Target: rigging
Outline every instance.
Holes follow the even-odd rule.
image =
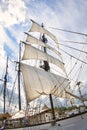
[[[58,30],[66,32],[72,33],[80,35],[87,36],[87,34],[83,33],[81,33],[73,31],[62,29],[53,27],[49,27],[55,30]]]
[[[62,40],[60,40],[64,42],[73,43],[81,44],[84,45],[82,44],[87,45],[87,42],[82,42],[72,41]]]
[[[16,76],[15,80],[13,84],[13,87],[11,95],[9,101],[9,106],[10,106],[13,94],[15,86],[15,85],[17,78],[17,73]]]
[[[80,50],[76,48],[70,47],[72,46],[65,45],[61,43],[59,43],[60,45],[73,49],[77,51],[83,52],[83,53],[87,54],[87,52],[83,51],[84,50]]]
[[[60,50],[61,50],[68,55],[80,61],[81,62],[85,63],[86,65],[87,63],[87,62],[83,61],[84,60],[79,59],[76,57],[72,55],[60,48]]]

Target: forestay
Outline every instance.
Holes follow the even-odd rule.
[[[44,95],[52,94],[56,96],[60,96],[60,94],[69,83],[68,79],[65,78],[51,73],[44,71],[44,70],[29,66],[30,65],[26,65],[22,63],[21,62],[20,67],[21,71],[23,76],[25,89],[27,101],[29,102],[37,98],[41,95],[46,94]],[[55,91],[56,89],[56,93]]]

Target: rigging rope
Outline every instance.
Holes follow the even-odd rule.
[[[70,73],[72,72],[73,69],[74,69],[77,63],[76,61],[70,72],[68,73],[68,77]],[[55,89],[54,87],[55,90],[54,90],[54,92],[57,92],[58,93],[58,88]],[[66,88],[69,84],[65,86],[65,88],[63,87],[65,91],[67,91],[65,90]],[[65,79],[64,82],[62,82],[62,84],[61,83],[59,87],[65,82]],[[60,92],[60,94],[63,92]],[[78,61],[78,60],[77,60]],[[52,90],[53,91],[53,90]]]
[[[54,87],[52,91],[56,92],[57,94],[58,92],[58,88],[56,86],[57,86],[56,84],[55,88]],[[69,75],[75,67],[77,63],[76,61],[75,63],[71,70],[68,74],[67,76],[69,76]],[[63,86],[64,90],[68,87],[66,86],[70,86],[69,85],[68,83],[64,88]],[[59,87],[63,85],[62,84],[66,81],[64,80],[59,86]],[[61,94],[62,94],[62,92],[58,93]]]
[[[61,72],[60,72],[53,67],[52,66],[53,72],[55,72],[53,71],[60,73],[58,74],[62,74],[62,76],[66,76]],[[51,69],[51,71],[52,71],[52,70]]]
[[[3,85],[1,85],[2,88],[1,89],[0,96],[2,94],[4,87],[3,89]]]
[[[83,61],[84,60],[79,59],[72,55],[60,48],[60,50],[61,50],[67,54],[68,55],[78,60],[79,61],[85,63],[83,64],[87,64],[87,62]]]
[[[75,77],[79,69],[81,71],[82,67],[83,69],[82,65],[85,65],[83,62],[82,63],[74,75],[73,79]],[[81,72],[79,72],[78,77],[77,75],[77,80],[74,82],[77,82],[78,78],[79,77]],[[87,55],[86,53],[86,59],[85,57],[84,61],[87,61]],[[80,57],[81,53],[80,54],[78,58]]]
[[[74,65],[73,67],[69,73],[68,72],[68,77],[71,72],[72,72],[73,68],[75,68],[75,66],[77,63],[76,61]],[[84,61],[80,60],[82,63],[83,64],[84,63],[85,65]],[[80,58],[74,58],[78,60],[77,61],[80,61],[78,59]],[[58,91],[56,87],[56,93]],[[86,57],[87,59],[87,54]],[[66,92],[65,88],[64,89]],[[71,54],[70,56],[72,56]],[[81,52],[80,51],[80,53],[81,53]],[[85,61],[86,61],[86,60],[85,59]],[[87,63],[86,62],[86,64],[87,64]],[[81,67],[80,66],[80,68],[81,68]],[[61,95],[61,92],[60,93]]]
[[[72,46],[65,45],[61,43],[58,42],[60,45],[73,49],[77,51],[83,52],[83,53],[87,54],[87,52],[80,50],[76,48],[70,47]]]
[[[80,72],[79,70],[78,76],[76,82],[77,83],[80,76],[85,65],[82,61],[82,63],[80,67]],[[84,60],[87,61],[87,54]]]
[[[16,76],[16,77],[14,82],[12,91],[9,101],[9,106],[10,106],[12,98],[12,97],[14,90],[15,85],[17,77],[17,73]]]
[[[82,44],[87,45],[87,42],[78,42],[72,41],[62,40],[60,40],[64,42],[73,43],[81,44],[84,45]]]
[[[58,28],[52,27],[48,27],[54,29],[54,30],[58,30],[66,32],[72,33],[80,35],[87,36],[87,34],[83,33],[76,32],[74,31],[66,30]]]

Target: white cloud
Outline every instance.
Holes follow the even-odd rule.
[[[17,38],[15,37],[19,35],[18,34],[20,35],[20,31],[17,32],[17,30],[15,30],[16,35],[14,35],[14,34],[11,29],[12,28],[14,28],[14,25],[19,24],[25,21],[26,17],[25,19],[26,7],[23,1],[21,0],[20,1],[16,0],[15,1],[13,0],[6,1],[5,0],[1,1],[0,2],[0,71],[1,69],[0,74],[0,79],[3,79],[5,75],[6,61],[6,53],[4,49],[5,43],[11,50],[12,52],[13,50],[13,54],[10,55],[17,54],[18,54],[18,44],[14,42],[17,42],[12,39],[11,38],[7,32],[6,31],[7,28],[9,32],[10,29],[12,31],[8,33],[12,33],[10,35],[12,35],[17,41],[18,37]],[[15,75],[14,71],[13,70],[12,64],[8,64],[10,65],[10,73],[11,75]]]
[[[5,27],[4,29],[1,25],[0,28],[0,43],[2,47],[2,49],[4,49],[4,45],[7,44],[7,45],[13,52],[13,53],[17,51],[17,45],[15,45],[13,40],[9,37],[5,30]],[[4,51],[6,50],[3,50],[4,54],[5,52]],[[3,56],[3,53],[2,54]]]
[[[6,44],[13,52],[13,53],[17,54],[18,48],[17,50],[18,46],[17,42],[19,42],[19,36],[20,38],[24,35],[21,36],[22,32],[21,34],[21,31],[16,28],[16,29],[15,31],[14,25],[16,25],[25,22],[26,18],[25,15],[26,17],[26,8],[25,4],[23,0],[17,1],[19,0],[10,0],[4,1],[5,0],[1,1],[0,2],[1,6],[0,7],[0,25],[1,23],[0,30],[0,44],[1,42],[3,47]],[[12,37],[14,37],[15,41],[12,39],[6,31],[7,28],[9,32]],[[4,50],[3,51],[4,53]]]
[[[20,1],[16,0],[15,1],[13,0],[9,0],[8,3],[5,1],[4,0],[1,4],[0,13],[0,22],[3,26],[8,27],[15,24],[19,24],[20,22],[24,22],[25,20],[26,8],[25,3],[21,0]],[[7,4],[7,8],[6,6]]]
[[[2,79],[4,73],[3,69],[4,70],[6,64],[5,61],[5,53],[3,49],[3,47],[0,43],[0,79]]]

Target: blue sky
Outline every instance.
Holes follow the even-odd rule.
[[[47,29],[55,34],[59,41],[67,39],[69,40],[80,41],[86,41],[86,37],[74,35],[73,33],[73,35],[66,33],[57,31],[50,28],[48,27],[54,27],[61,28],[74,31],[80,32],[87,33],[87,0],[0,0],[0,60],[0,69],[3,70],[5,67],[5,58],[7,54],[12,60],[17,60],[18,56],[17,57],[18,51],[18,47],[20,40],[24,40],[25,39],[24,34],[23,32],[28,31],[31,25],[31,23],[30,19],[32,19],[38,23],[40,23],[38,24],[44,23],[44,25]],[[11,69],[10,71],[13,76],[14,74],[12,70]],[[2,79],[2,74],[3,72],[1,71],[0,75]]]
[[[0,55],[2,59],[6,56],[7,54],[11,59],[16,60],[17,60],[18,56],[18,45],[20,41],[20,40],[24,40],[25,38],[24,32],[29,30],[30,27],[32,23],[31,23],[30,19],[32,19],[38,23],[40,24],[44,23],[44,26],[50,31],[54,33],[59,41],[64,40],[82,41],[84,42],[86,41],[86,37],[78,35],[72,35],[68,33],[57,31],[50,28],[48,27],[54,27],[61,28],[74,31],[86,33],[87,23],[87,19],[86,15],[87,9],[87,1],[85,0],[14,0],[1,0],[0,3]],[[68,49],[68,51],[72,54],[71,50]],[[74,47],[78,47],[77,45],[73,45]],[[4,64],[3,60],[2,61],[2,65],[3,63]],[[3,64],[3,69],[5,66]],[[74,56],[76,54],[75,52]]]
[[[16,53],[19,41],[25,38],[23,32],[28,30],[31,24],[30,19],[32,19],[39,23],[40,24],[43,22],[46,27],[52,26],[55,27],[71,30],[77,30],[75,31],[86,33],[87,21],[86,13],[87,11],[87,1],[85,0],[45,0],[5,0],[1,0],[0,3],[0,33],[1,31],[0,40],[1,46],[3,46],[3,48],[7,54],[9,55],[5,46],[6,44],[9,48],[10,51],[11,49],[13,53]],[[12,52],[10,55],[13,56]],[[53,31],[52,29],[51,31]]]

